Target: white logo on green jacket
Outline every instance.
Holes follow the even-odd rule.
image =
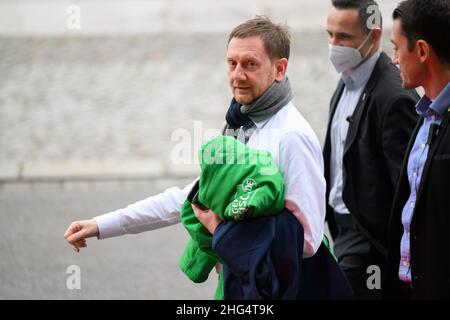
[[[252,212],[250,210],[250,206],[251,202],[258,190],[259,189],[255,189],[258,185],[256,181],[251,178],[246,178],[242,184],[237,185],[237,191],[235,194],[235,199],[232,204],[231,209],[233,215],[235,220],[242,220],[247,217],[251,216]]]

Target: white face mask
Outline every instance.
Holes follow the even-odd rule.
[[[356,49],[351,47],[338,46],[329,44],[329,58],[334,66],[338,73],[343,73],[341,72],[347,71],[357,66],[365,59],[372,49],[374,44],[371,45],[364,58],[361,55],[359,51],[365,44],[369,38],[373,30],[371,30],[365,39],[360,46]]]

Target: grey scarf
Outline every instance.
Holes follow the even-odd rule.
[[[233,131],[243,125],[246,131],[247,130],[253,127],[255,122],[263,121],[269,118],[275,114],[292,100],[293,96],[289,80],[287,76],[280,82],[275,82],[258,98],[248,105],[239,105],[234,98],[226,115],[227,122],[222,130],[222,134],[227,135],[234,135]]]

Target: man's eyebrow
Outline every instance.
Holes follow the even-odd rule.
[[[237,59],[246,60],[258,60],[259,58],[256,54],[250,53],[244,53],[240,54],[235,54],[229,55],[227,56],[227,60],[233,60]]]
[[[243,59],[248,60],[258,60],[258,56],[254,54],[243,54],[242,57]]]
[[[392,38],[391,37],[390,41],[393,45],[397,45],[396,44]]]
[[[335,34],[339,36],[352,37],[354,36],[348,33],[342,32],[336,32]]]

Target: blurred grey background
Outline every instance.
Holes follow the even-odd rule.
[[[292,33],[292,49],[288,73],[294,90],[296,106],[310,123],[322,142],[325,135],[329,100],[339,78],[329,62],[325,20],[331,2],[327,0],[238,1],[234,0],[149,0],[145,1],[103,0],[68,1],[58,0],[0,0],[0,299],[211,299],[217,282],[215,273],[203,284],[192,284],[178,269],[178,261],[188,237],[181,225],[135,235],[100,241],[88,240],[88,248],[77,254],[65,242],[62,235],[70,222],[108,212],[162,191],[173,184],[182,187],[199,171],[194,163],[180,164],[173,161],[173,150],[179,142],[177,132],[189,132],[192,136],[192,160],[196,153],[195,147],[205,140],[207,129],[220,129],[231,95],[227,83],[225,58],[227,37],[232,28],[257,14],[269,15],[274,21],[288,23]],[[389,34],[392,23],[390,16],[398,1],[379,1],[385,24],[384,49],[390,54]],[[78,265],[81,271],[81,289],[69,290],[66,285],[69,265]]]

